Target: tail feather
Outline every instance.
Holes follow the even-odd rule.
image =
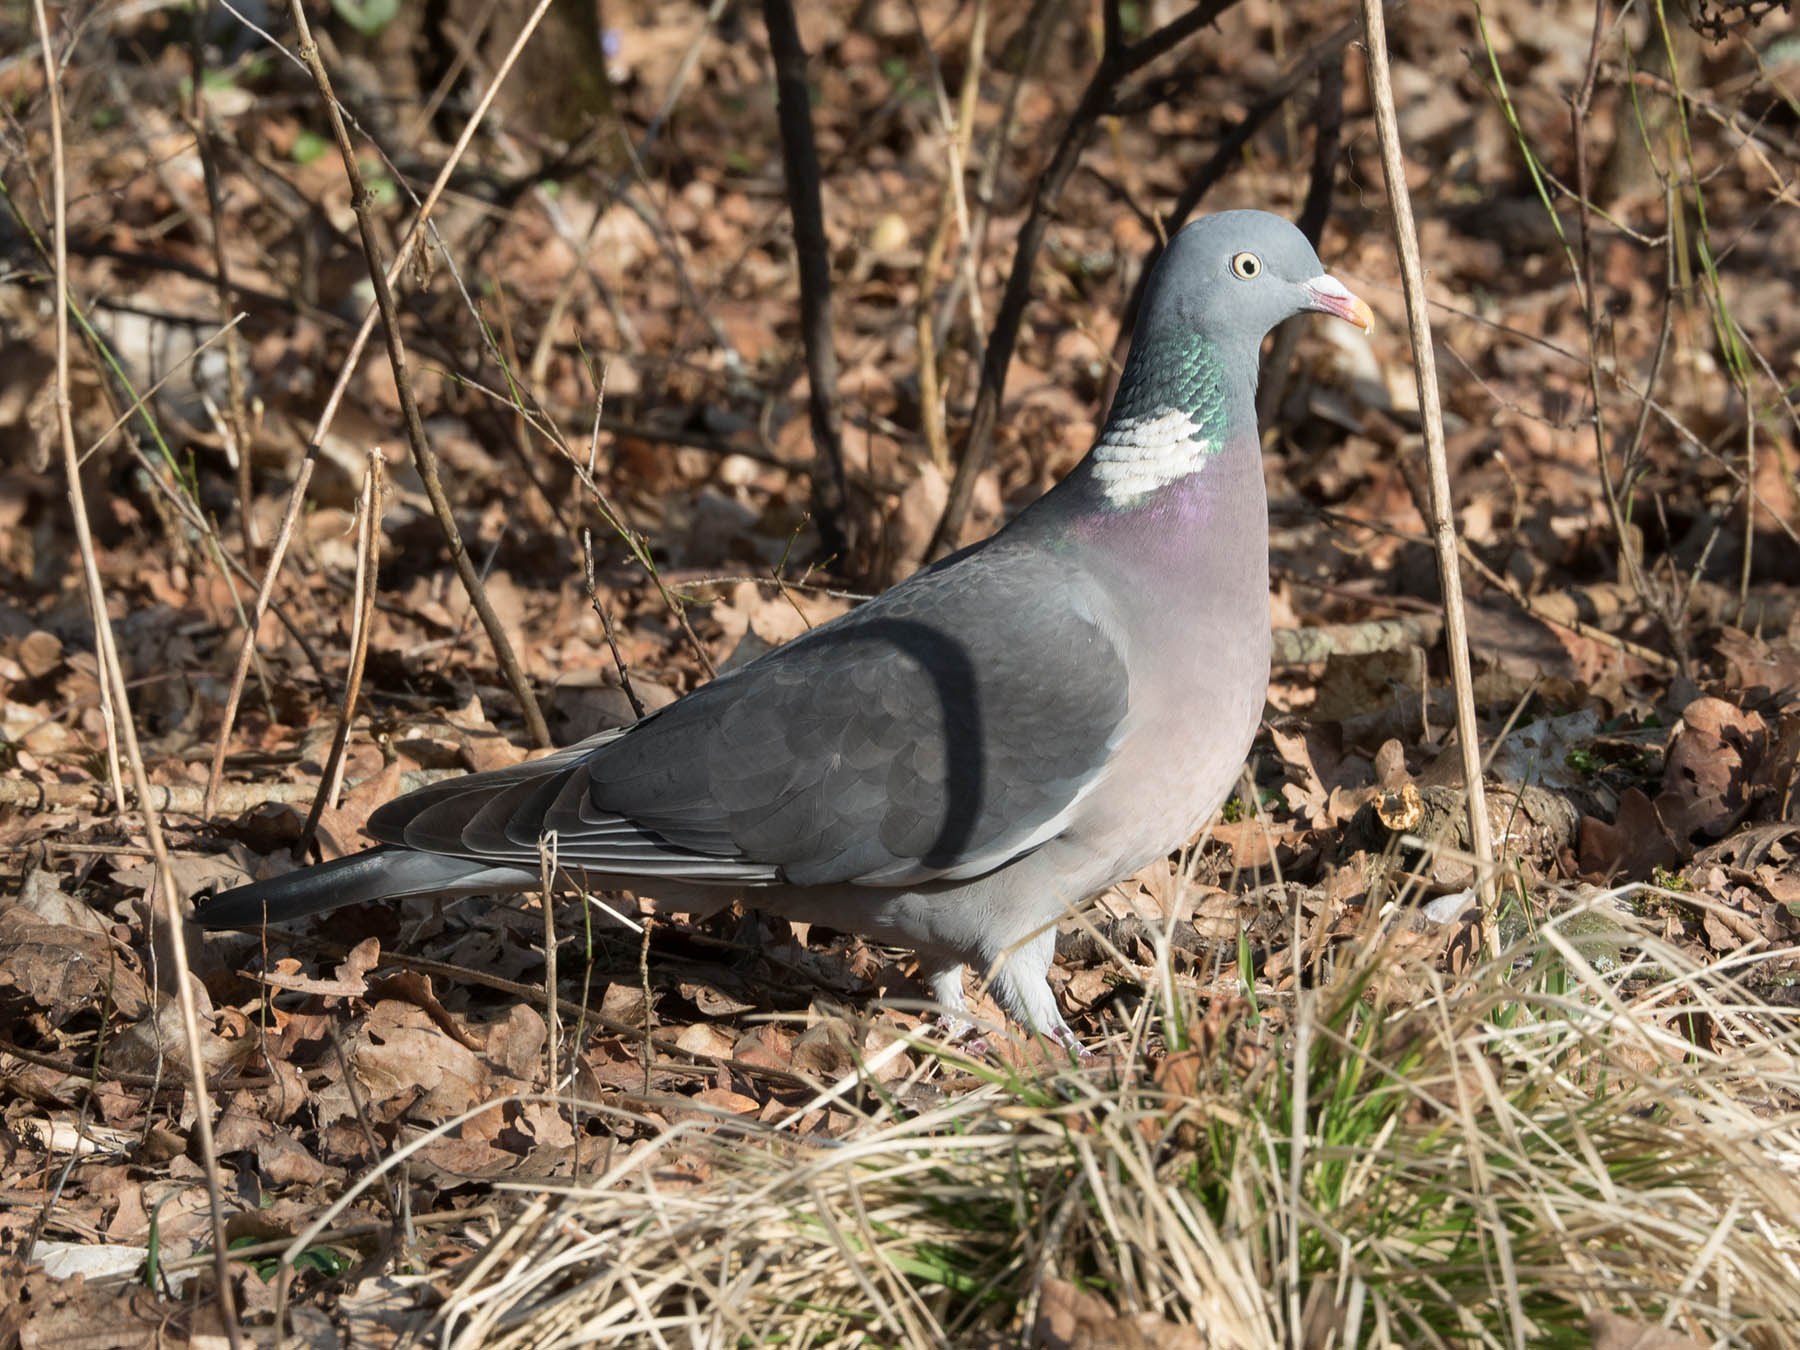
[[[537,871],[383,845],[360,853],[225,891],[198,902],[194,919],[205,928],[257,928],[266,923],[282,923],[356,903],[396,900],[416,896],[448,896],[524,890],[539,884]]]

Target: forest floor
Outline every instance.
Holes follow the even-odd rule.
[[[1361,41],[1349,5],[1244,0],[1124,81],[1055,194],[962,541],[983,537],[1068,470],[1091,444],[1127,344],[1132,290],[1184,194],[1321,222],[1319,256],[1377,312],[1374,333],[1309,321],[1271,341],[1262,386],[1278,666],[1244,786],[1206,835],[1066,922],[1053,983],[1095,1061],[1067,1066],[1000,1035],[987,1059],[934,1050],[909,958],[848,935],[736,916],[696,925],[559,898],[553,970],[538,899],[361,907],[266,936],[185,931],[238,1314],[263,1339],[277,1314],[308,1344],[549,1344],[583,1331],[609,1343],[1313,1344],[1559,1336],[1602,1345],[1795,1344],[1800,1315],[1794,997],[1800,975],[1800,28],[1776,5],[1629,6],[1416,0],[1391,12],[1396,103],[1428,278],[1501,893],[1485,910],[1473,890],[1418,402]],[[1101,4],[799,3],[824,206],[846,502],[820,517],[794,237],[766,31],[756,7],[608,0],[605,87],[563,31],[540,37],[459,159],[425,256],[395,278],[408,378],[471,559],[558,745],[629,720],[915,570],[943,519],[1019,239],[1106,39]],[[530,754],[527,716],[457,575],[407,440],[402,390],[381,338],[349,357],[373,297],[348,174],[284,8],[262,16],[280,48],[225,9],[157,6],[67,6],[53,16],[68,200],[69,396],[92,546],[175,885],[184,893],[288,870],[332,750],[350,669],[367,649],[337,797],[318,813],[318,853],[354,852],[370,811],[406,787]],[[103,677],[57,423],[51,107],[31,11],[0,14],[0,250],[0,1344],[97,1346],[224,1336],[212,1275],[213,1212],[157,866]],[[389,260],[529,7],[403,7],[395,20],[347,1],[312,13]],[[226,722],[246,621],[304,462],[311,473],[233,721]],[[1121,41],[1142,41],[1186,6],[1118,5]],[[379,530],[365,528],[371,458],[382,461]],[[1376,1186],[1340,1146],[1393,1164]],[[1585,1229],[1557,1205],[1611,1205]]]

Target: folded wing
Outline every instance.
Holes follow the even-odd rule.
[[[558,865],[594,874],[750,886],[781,883],[899,885],[984,874],[1054,837],[1105,773],[1129,704],[1128,676],[1091,582],[1044,552],[991,548],[922,573],[869,604],[702,688],[635,726],[516,768],[433,786],[385,805],[370,820],[370,832],[382,841],[437,853],[536,867],[541,839],[553,839]]]

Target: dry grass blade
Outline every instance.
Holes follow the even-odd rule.
[[[1778,1344],[1800,1319],[1799,1135],[1800,1069],[1784,1018],[1746,998],[1729,977],[1614,919],[1621,896],[1606,894],[1526,936],[1456,985],[1407,966],[1388,937],[1343,953],[1328,985],[1290,1009],[1265,1005],[1257,1028],[1219,1004],[1203,1018],[1183,1008],[1146,1014],[1156,1057],[1037,1080],[1005,1077],[927,1112],[872,1116],[829,1142],[745,1123],[670,1128],[586,1186],[540,1193],[499,1240],[505,1259],[476,1261],[438,1315],[445,1344],[520,1347],[554,1344],[577,1328],[593,1344],[640,1344],[928,1344],[1027,1335],[1078,1289],[1107,1309],[1115,1332],[1176,1338],[1190,1327],[1209,1345],[1589,1343],[1588,1319],[1605,1313],[1738,1344]],[[1697,1018],[1713,1029],[1706,1046],[1690,1039]]]
[[[229,1273],[222,1183],[212,1131],[212,1105],[206,1082],[197,1009],[183,929],[182,901],[154,804],[132,714],[128,688],[116,646],[90,528],[71,411],[68,308],[67,181],[62,138],[61,74],[43,0],[34,0],[32,11],[42,51],[50,111],[55,298],[55,408],[70,502],[93,625],[108,727],[109,754],[121,743],[156,866],[153,903],[159,904],[166,924],[191,1086],[195,1133],[208,1194],[218,1306],[232,1350],[242,1343]],[[126,809],[122,796],[115,797],[117,809]],[[117,794],[117,764],[112,771]]]
[[[357,559],[354,588],[355,597],[350,636],[351,657],[346,678],[342,713],[318,788],[293,851],[296,859],[303,858],[313,839],[324,809],[338,806],[348,746],[364,672],[378,586],[382,515],[385,493],[384,462],[378,450],[367,450],[365,474],[357,518]]]

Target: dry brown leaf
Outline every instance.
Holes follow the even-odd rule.
[[[793,1033],[765,1022],[742,1035],[734,1042],[730,1057],[746,1063],[781,1071],[787,1071],[791,1064],[796,1037]]]
[[[362,997],[368,990],[367,974],[380,962],[380,944],[378,938],[370,937],[359,943],[337,967],[331,978],[310,977],[298,973],[298,963],[291,960],[278,961],[277,969],[263,972],[252,977],[267,987],[332,999]]]
[[[75,1015],[107,1004],[125,1018],[140,1019],[149,1007],[147,986],[108,936],[88,928],[46,922],[25,908],[16,906],[0,912],[0,988],[10,987],[23,1000],[43,1011],[52,1023],[60,1023]]]
[[[504,1072],[517,1079],[534,1082],[547,1037],[547,1029],[543,1016],[530,1004],[516,1003],[509,1007],[506,1019],[488,1027],[485,1050],[488,1059]]]
[[[1173,1323],[1153,1313],[1122,1314],[1099,1295],[1062,1279],[1047,1279],[1043,1284],[1037,1320],[1032,1329],[1031,1344],[1046,1350],[1093,1350],[1104,1346],[1112,1350],[1207,1350],[1207,1343],[1195,1328]]]
[[[380,1000],[345,1045],[345,1053],[366,1095],[372,1112],[386,1120],[410,1110],[429,1120],[447,1119],[472,1107],[484,1096],[489,1080],[488,1071],[470,1050],[444,1032],[428,1012],[415,1004],[394,999]]]
[[[1800,688],[1800,644],[1790,639],[1768,639],[1727,628],[1715,643],[1714,650],[1726,663],[1726,683],[1732,690],[1749,692],[1760,688],[1775,696],[1791,693]]]
[[[257,1142],[254,1150],[259,1170],[268,1182],[278,1186],[293,1185],[318,1185],[342,1175],[342,1170],[322,1164],[288,1131],[274,1130]]]
[[[734,1044],[733,1038],[727,1031],[708,1023],[696,1023],[685,1028],[676,1039],[676,1046],[684,1052],[705,1058],[727,1058],[731,1056]]]
[[[1420,692],[1427,669],[1423,650],[1415,646],[1360,654],[1333,654],[1327,659],[1325,672],[1319,683],[1311,716],[1321,722],[1339,722],[1387,707],[1403,694]]]
[[[59,924],[103,934],[108,933],[109,925],[94,909],[66,893],[57,874],[48,868],[33,866],[28,869],[20,887],[18,907],[49,923]]]
[[[715,1112],[721,1112],[736,1115],[756,1115],[761,1105],[753,1098],[729,1089],[710,1087],[698,1092],[693,1099],[696,1103]]]
[[[484,1040],[449,1012],[436,995],[430,975],[408,970],[400,970],[370,981],[371,998],[398,999],[415,1004],[429,1016],[437,1027],[455,1040],[465,1049],[478,1052],[484,1048]]]
[[[445,714],[446,721],[459,732],[470,768],[478,772],[510,767],[527,758],[526,748],[514,744],[489,720],[478,696],[472,696],[462,707],[449,709]]]
[[[1654,867],[1673,865],[1681,859],[1684,851],[1664,827],[1656,805],[1640,790],[1634,787],[1621,794],[1615,822],[1609,823],[1592,816],[1584,817],[1579,824],[1579,856],[1582,875],[1601,880],[1619,877],[1646,879]]]
[[[1678,841],[1690,841],[1696,834],[1717,839],[1744,817],[1752,803],[1752,787],[1768,745],[1768,726],[1762,717],[1716,698],[1702,697],[1688,704],[1673,734],[1666,757],[1663,790],[1656,801],[1658,812],[1671,837]]]

